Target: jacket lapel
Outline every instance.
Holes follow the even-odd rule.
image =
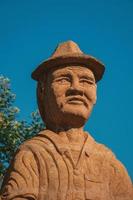
[[[54,132],[50,130],[45,130],[38,135],[39,136],[41,136],[46,138],[52,142],[55,146],[57,150],[61,155],[66,155],[64,156],[68,157],[72,164],[74,168],[78,168],[81,164],[83,161],[85,153],[89,157],[92,152],[92,151],[94,144],[94,140],[90,135],[89,133],[85,132],[84,131],[85,142],[81,150],[81,152],[77,163],[75,164],[73,159],[71,151],[69,147],[69,142],[66,135],[65,136],[65,132],[63,138],[58,134],[57,134]]]

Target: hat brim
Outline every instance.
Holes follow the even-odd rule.
[[[91,56],[83,54],[71,54],[69,55],[65,55],[58,57],[51,58],[45,61],[38,66],[37,69],[34,70],[32,74],[32,78],[38,81],[42,76],[45,73],[50,69],[55,67],[69,65],[73,64],[74,65],[82,65],[90,69],[94,74],[97,83],[100,79],[101,79],[104,73],[105,69],[104,64],[99,61],[95,58]]]

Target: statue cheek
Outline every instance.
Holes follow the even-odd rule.
[[[60,107],[61,107],[61,106],[65,101],[65,96],[64,91],[63,91],[59,88],[52,88],[51,93],[50,91],[50,96],[49,97],[51,98],[48,98],[48,101],[51,100],[51,104],[53,108],[53,105]]]
[[[92,95],[92,100],[93,104],[95,104],[97,99],[97,95],[95,90]]]
[[[56,102],[58,106],[58,108],[60,108],[61,109],[65,103],[65,99],[64,96],[60,96],[56,97]]]
[[[66,88],[58,87],[54,87],[53,89],[52,87],[52,92],[55,98],[58,99],[59,98],[60,99],[65,98],[67,89]]]
[[[90,101],[94,104],[96,103],[97,98],[96,89],[91,90],[93,89],[89,90],[87,90],[86,93],[86,95]]]

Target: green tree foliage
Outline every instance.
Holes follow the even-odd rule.
[[[7,167],[8,167],[14,153],[19,145],[26,140],[32,137],[37,133],[44,128],[44,126],[43,122],[42,122],[39,114],[38,111],[31,113],[31,119],[29,122],[22,120],[17,120],[17,117],[19,113],[19,109],[18,108],[14,106],[16,95],[12,93],[10,86],[10,81],[9,79],[2,76],[0,76],[0,178],[5,172]]]

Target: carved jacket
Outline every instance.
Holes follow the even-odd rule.
[[[103,145],[98,143],[88,134],[84,132],[85,142],[83,146],[77,163],[74,162],[68,143],[61,138],[58,134],[48,130],[44,130],[37,135],[20,146],[12,162],[8,172],[4,180],[1,192],[1,196],[2,200],[20,199],[51,200],[133,200],[132,191],[132,184],[125,168],[115,157],[113,153]]]

